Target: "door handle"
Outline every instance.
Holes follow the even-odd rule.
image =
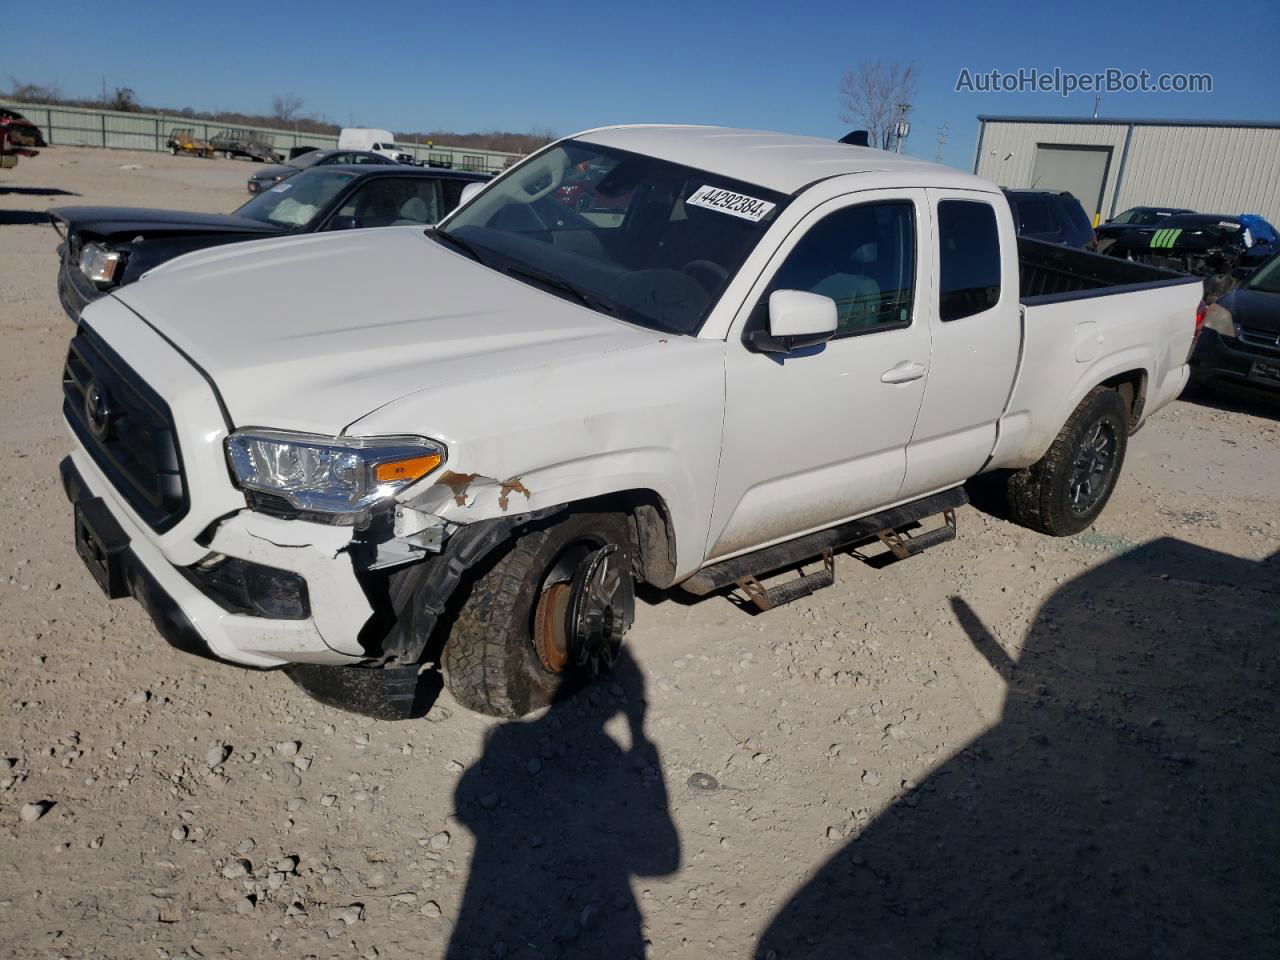
[[[881,375],[881,382],[891,384],[898,384],[913,381],[921,378],[925,375],[926,367],[922,364],[909,361],[903,361]]]

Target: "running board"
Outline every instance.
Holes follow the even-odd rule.
[[[760,609],[766,610],[834,584],[833,551],[864,542],[879,539],[900,559],[915,555],[930,547],[954,539],[956,534],[955,510],[969,502],[963,487],[957,487],[904,505],[708,566],[681,583],[682,589],[699,597],[731,586],[739,586]],[[759,583],[758,578],[817,558],[823,557],[825,569],[767,590]],[[914,537],[905,537],[898,529],[942,513],[946,522],[942,528]]]

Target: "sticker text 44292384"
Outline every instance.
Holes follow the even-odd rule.
[[[699,188],[685,201],[685,205],[700,207],[725,213],[758,223],[774,209],[776,204],[731,191],[704,185]]]

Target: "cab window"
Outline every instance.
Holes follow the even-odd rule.
[[[913,203],[904,200],[858,205],[836,211],[812,226],[791,251],[771,282],[770,290],[786,289],[807,291],[829,297],[836,302],[838,317],[836,338],[908,326],[911,322],[915,271],[915,232]]]
[[[989,203],[965,200],[942,200],[938,204],[940,298],[939,315],[943,322],[954,321],[983,312],[995,306],[999,299],[1001,262],[998,231],[994,208]]]

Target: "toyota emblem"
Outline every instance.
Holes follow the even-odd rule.
[[[84,399],[84,409],[87,421],[91,431],[99,440],[104,440],[109,430],[113,412],[111,406],[109,396],[104,387],[95,380],[90,382],[85,392]]]

